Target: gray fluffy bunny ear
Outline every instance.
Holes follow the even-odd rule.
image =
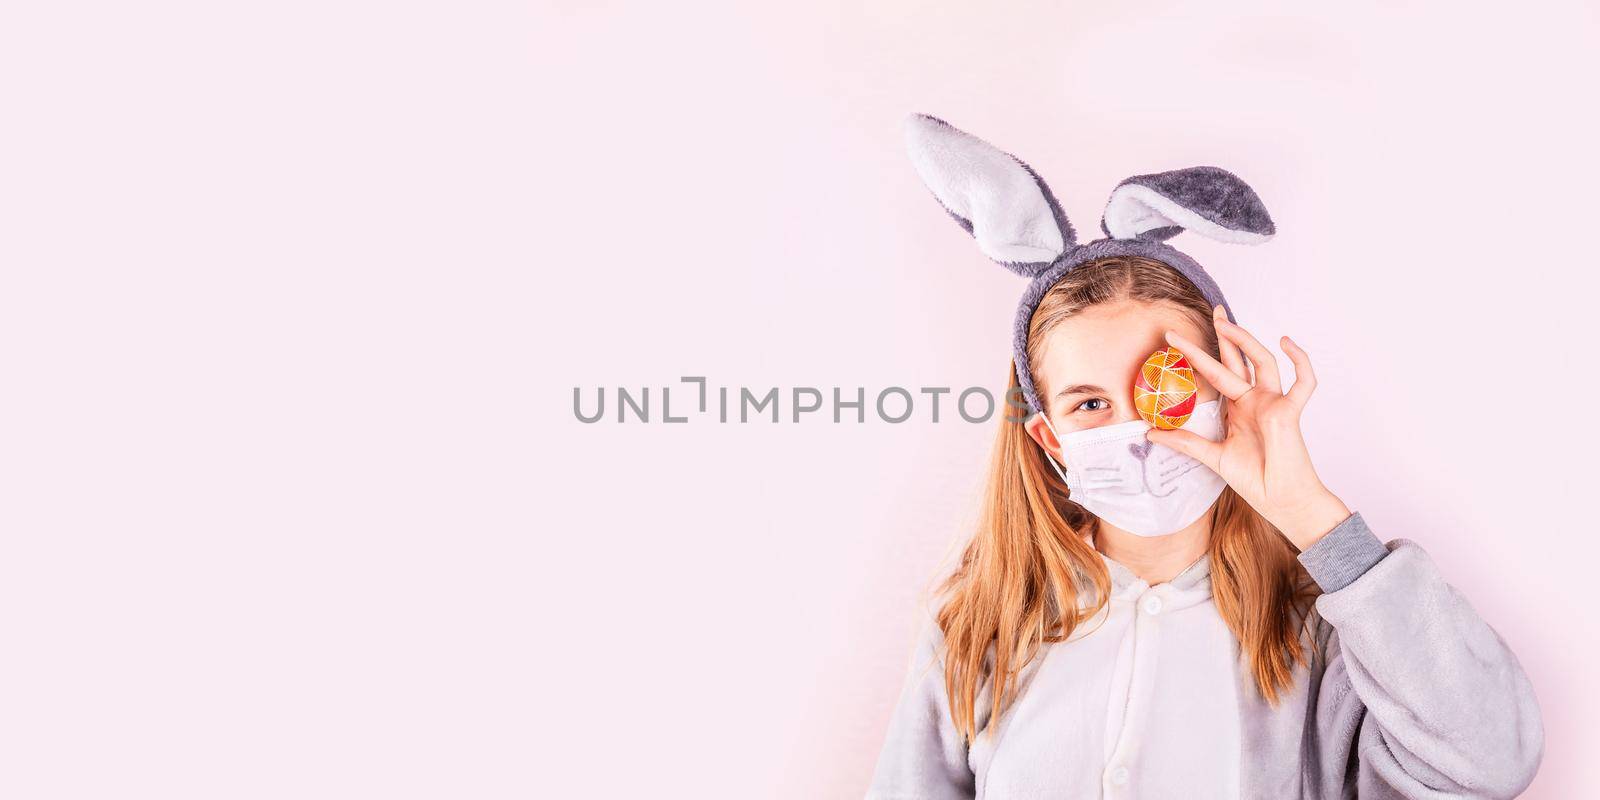
[[[920,177],[951,216],[972,235],[983,254],[1019,274],[1032,277],[1045,269],[1075,243],[1075,233],[1046,184],[1029,166],[1013,156],[935,117],[923,114],[911,114],[904,123],[909,155]]]
[[[1275,233],[1275,226],[1259,197],[1244,181],[1226,170],[1210,165],[1127,178],[1113,190],[1102,219],[1102,229],[1112,238],[1165,240],[1186,229],[1215,240],[1234,243],[1255,244],[1269,240]]]

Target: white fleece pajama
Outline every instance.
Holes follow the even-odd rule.
[[[968,747],[951,723],[942,670],[942,633],[932,616],[925,618],[866,800],[1078,798],[1371,798],[1512,798],[1530,782],[1543,756],[1543,721],[1531,686],[1510,648],[1441,577],[1423,549],[1412,540],[1379,541],[1357,511],[1298,556],[1324,592],[1317,600],[1313,648],[1327,658],[1296,668],[1295,683],[1274,708],[1260,697],[1236,639],[1222,621],[1212,599],[1208,557],[1201,557],[1172,580],[1152,586],[1102,554],[1114,584],[1110,604],[1065,642],[1049,646],[1022,671],[1022,692],[1001,721],[996,740],[981,731],[992,713],[987,685],[978,700],[979,737]]]

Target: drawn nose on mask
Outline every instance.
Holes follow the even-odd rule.
[[[1146,439],[1139,443],[1129,445],[1129,450],[1135,458],[1142,462],[1146,461],[1150,452],[1154,445],[1154,443]]]

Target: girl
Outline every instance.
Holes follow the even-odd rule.
[[[1514,653],[1411,539],[1383,541],[1316,476],[1298,422],[1317,384],[1308,355],[1286,336],[1280,342],[1295,366],[1296,382],[1285,392],[1275,356],[1233,319],[1220,290],[1198,263],[1163,241],[1184,230],[1235,243],[1265,242],[1275,229],[1256,194],[1234,175],[1211,166],[1129,178],[1114,191],[1101,224],[1108,237],[1081,245],[1046,184],[1025,163],[933,117],[914,115],[906,128],[913,162],[937,199],[991,258],[1032,280],[1016,314],[1009,396],[1032,414],[1000,422],[980,527],[940,592],[946,599],[925,622],[869,788],[868,800],[955,798],[1511,798],[1529,785],[1543,756],[1543,720],[1532,688]],[[1154,429],[1136,406],[1134,381],[1148,356],[1167,347],[1181,354],[1194,373],[1192,399],[1177,406],[1178,429]]]

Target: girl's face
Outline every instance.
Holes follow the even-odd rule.
[[[1156,351],[1168,347],[1164,332],[1171,329],[1198,343],[1207,338],[1187,314],[1169,303],[1146,303],[1124,300],[1088,307],[1056,327],[1046,337],[1034,378],[1051,423],[1060,434],[1140,419],[1133,403],[1133,385],[1145,360]],[[1063,459],[1059,443],[1037,415],[1025,424],[1030,436],[1059,459]],[[1196,373],[1198,403],[1219,398],[1219,392]]]

